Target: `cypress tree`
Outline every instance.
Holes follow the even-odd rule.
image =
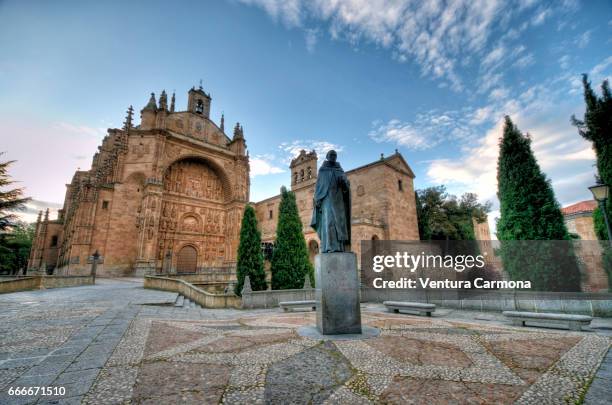
[[[306,242],[302,230],[302,223],[298,211],[294,193],[283,187],[281,189],[281,202],[280,202],[275,244],[271,262],[272,280],[272,290],[285,289],[302,289],[306,275],[308,275],[313,286],[314,286],[314,273],[313,268],[310,262]]]
[[[245,208],[241,224],[240,239],[237,258],[237,283],[234,290],[236,295],[240,295],[243,287],[245,276],[249,275],[251,286],[253,291],[266,290],[267,286],[265,278],[264,263],[263,254],[261,248],[261,236],[257,226],[257,221],[255,211],[252,206],[248,205]]]
[[[534,290],[547,291],[580,291],[580,273],[569,241],[570,237],[550,182],[542,172],[531,149],[531,137],[522,134],[506,115],[503,136],[500,142],[497,177],[501,216],[497,223],[497,236],[501,243],[501,253],[504,269],[512,280],[530,280]]]
[[[586,74],[583,74],[582,79],[584,90],[585,107],[586,107],[583,120],[579,120],[573,115],[571,121],[578,129],[579,134],[585,139],[591,142],[596,154],[597,161],[596,162],[599,178],[601,182],[612,187],[612,95],[610,90],[608,81],[604,80],[602,84],[602,95],[600,98],[593,90]],[[602,214],[598,207],[593,214],[596,233],[600,239],[609,239]],[[608,218],[612,219],[612,203],[609,201],[606,208]]]
[[[30,201],[30,198],[23,198],[23,188],[7,188],[15,183],[8,173],[8,169],[14,161],[5,161],[0,163],[0,232],[6,231],[13,227],[17,224],[17,216],[12,212],[24,209],[26,203]]]

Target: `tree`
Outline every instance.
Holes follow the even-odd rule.
[[[472,193],[465,193],[458,199],[453,195],[447,194],[445,186],[436,186],[417,191],[417,213],[421,240],[474,240],[475,236],[473,224],[473,218],[480,222],[485,220],[490,208],[490,202],[483,204],[478,202],[477,195]]]
[[[237,296],[241,294],[244,283],[245,276],[249,275],[252,291],[267,290],[267,284],[265,279],[264,262],[261,246],[261,237],[260,232],[257,228],[257,221],[255,211],[251,205],[246,205],[241,225],[240,238],[237,257],[237,283],[234,290]]]
[[[30,199],[23,197],[23,188],[9,188],[14,182],[8,174],[8,169],[14,161],[7,161],[3,162],[0,162],[0,233],[8,230],[16,224],[16,217],[13,211],[21,210]]]
[[[314,287],[314,273],[313,268],[310,262],[306,243],[302,231],[302,223],[298,211],[294,193],[283,187],[281,190],[281,202],[280,202],[275,244],[271,262],[272,280],[272,287],[274,290],[283,289],[299,289],[303,287],[305,278],[307,274]]]
[[[497,238],[502,241],[500,251],[504,269],[512,280],[531,280],[532,289],[544,291],[580,291],[580,275],[576,260],[569,242],[562,243],[534,242],[535,241],[569,241],[570,237],[550,182],[542,172],[531,149],[531,138],[527,135],[523,135],[506,115],[503,136],[500,142],[500,149],[497,172],[498,188],[498,196],[500,203],[500,217],[497,223]],[[529,241],[519,243],[515,241]]]
[[[582,78],[586,108],[583,120],[579,120],[574,116],[571,117],[572,124],[576,126],[580,135],[585,139],[591,142],[596,154],[597,159],[596,163],[599,179],[602,183],[612,186],[612,97],[608,81],[604,80],[602,84],[602,95],[600,98],[593,90],[586,74],[583,74]],[[608,239],[608,237],[603,217],[598,207],[593,214],[596,233],[600,239]],[[608,203],[606,210],[609,218],[612,218],[612,203]]]
[[[16,222],[9,231],[0,234],[0,273],[17,274],[26,267],[34,235],[35,228],[35,224],[27,224],[23,222]]]

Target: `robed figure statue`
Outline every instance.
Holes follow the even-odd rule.
[[[351,208],[350,185],[346,175],[337,160],[337,153],[333,149],[327,153],[325,161],[319,169],[315,190],[311,226],[316,230],[320,240],[320,253],[350,251],[351,231]]]

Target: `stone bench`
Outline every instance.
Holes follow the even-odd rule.
[[[431,316],[431,312],[435,312],[436,304],[421,303],[415,302],[391,301],[384,301],[383,303],[387,308],[389,312],[399,313],[400,311],[404,311],[417,312],[421,314],[425,313],[427,316]]]
[[[280,302],[279,304],[280,308],[281,308],[286,312],[290,309],[300,308],[304,308],[309,307],[314,311],[316,310],[316,301],[312,300],[304,300],[302,301],[290,301]]]
[[[586,326],[590,325],[592,318],[591,316],[570,314],[544,313],[525,312],[517,311],[504,311],[503,315],[511,319],[514,326],[526,326],[524,322],[532,322],[552,324],[567,324],[570,330],[581,331],[583,325]]]

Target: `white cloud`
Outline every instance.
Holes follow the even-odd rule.
[[[440,142],[433,139],[429,139],[412,126],[410,123],[399,121],[401,120],[393,119],[385,124],[381,123],[369,132],[370,138],[377,142],[392,142],[412,150],[421,150],[430,148],[438,144]]]
[[[532,25],[536,26],[541,24],[552,14],[552,10],[548,8],[544,8],[539,10],[538,11],[534,16],[531,21]]]
[[[592,31],[588,30],[581,34],[576,38],[574,42],[579,48],[583,48],[587,46],[589,44],[591,36]]]
[[[491,106],[484,106],[486,107],[479,108],[473,113],[470,120],[470,124],[477,125],[479,125],[491,119],[491,117],[493,113],[493,107]]]
[[[250,173],[252,177],[258,176],[262,176],[266,175],[273,174],[283,173],[285,170],[280,167],[275,166],[273,162],[275,156],[269,155],[256,155],[250,159]]]
[[[286,25],[290,27],[300,26],[302,18],[302,0],[239,0],[243,3],[250,5],[256,5],[264,9],[273,19],[282,21]]]
[[[301,150],[309,151],[314,150],[317,154],[319,160],[323,160],[328,151],[333,150],[340,152],[344,150],[343,146],[326,141],[314,140],[296,140],[291,142],[284,142],[279,145],[279,148],[285,155],[282,160],[284,164],[288,165],[292,159],[298,156]]]
[[[596,65],[591,69],[590,74],[591,79],[596,80],[604,80],[609,73],[609,67],[612,66],[612,56],[609,56],[604,60],[600,63]]]
[[[492,90],[489,96],[490,99],[495,100],[501,100],[506,98],[509,94],[509,92],[507,88],[501,87],[495,88],[497,89]]]
[[[305,42],[306,48],[309,53],[314,53],[319,34],[317,29],[306,29],[305,32]]]
[[[392,50],[394,58],[399,61],[414,61],[420,66],[422,74],[448,82],[452,89],[461,90],[464,85],[457,70],[456,61],[472,53],[478,53],[484,50],[496,22],[504,17],[509,12],[502,0],[452,0],[443,4],[436,0],[427,1],[405,0],[292,0],[285,3],[281,0],[240,0],[245,4],[256,5],[264,9],[273,18],[291,26],[303,26],[306,19],[318,19],[328,24],[331,38],[346,41],[356,47],[359,42],[364,41]]]
[[[535,63],[535,59],[532,53],[528,54],[523,56],[516,60],[513,65],[514,66],[520,69],[523,69]]]
[[[568,55],[563,55],[558,61],[561,68],[564,69],[568,69],[570,65],[569,66],[570,58],[572,58]]]
[[[44,220],[44,211],[49,208],[49,218],[52,220],[57,219],[58,210],[62,208],[62,204],[54,202],[50,202],[37,200],[32,200],[25,204],[25,208],[22,210],[13,212],[20,220],[29,223],[36,222],[40,211],[43,211],[43,215],[42,217]]]

